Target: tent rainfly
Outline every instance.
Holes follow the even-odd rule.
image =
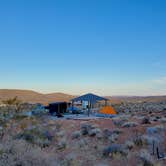
[[[100,110],[101,115],[102,114],[106,114],[113,115],[117,114],[113,107],[109,106],[106,106],[104,107]]]
[[[98,101],[105,101],[105,105],[107,105],[107,101],[109,100],[103,97],[101,97],[91,93],[89,93],[84,95],[83,95],[75,98],[71,100],[72,102],[72,107],[74,103],[74,102],[83,101],[87,101],[88,103],[88,115],[89,117],[90,109],[92,106],[92,104],[96,103]]]

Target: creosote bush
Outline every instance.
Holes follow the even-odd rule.
[[[44,131],[40,130],[36,128],[34,128],[29,130],[25,130],[21,133],[19,134],[14,138],[19,139],[23,139],[32,144],[35,144],[41,147],[45,147],[49,146],[51,140],[48,136],[48,134]]]

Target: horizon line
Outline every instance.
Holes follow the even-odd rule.
[[[4,88],[6,89],[0,89],[1,90],[7,90],[11,91],[11,90],[15,91],[13,90],[22,91],[30,91],[38,93],[45,95],[56,93],[60,93],[62,94],[74,96],[78,96],[89,93],[93,93],[93,92],[90,92],[78,94],[74,94],[66,92],[55,91],[49,92],[45,93],[47,92],[42,92],[42,90],[28,89],[19,89],[15,88],[17,89],[7,88],[8,89]],[[119,95],[114,94],[112,95],[100,95],[99,93],[99,96],[103,96],[108,97],[106,96],[111,97],[156,97],[154,96],[161,97],[166,96],[166,94],[164,95],[147,95],[149,94],[145,95],[127,95],[123,94]],[[94,94],[98,94],[96,93],[94,93]]]

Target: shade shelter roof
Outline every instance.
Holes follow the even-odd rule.
[[[103,97],[101,97],[91,93],[89,93],[84,95],[83,95],[75,98],[70,101],[74,102],[83,101],[87,101],[91,103],[95,103],[95,102],[104,100],[106,100],[104,101],[109,100]]]

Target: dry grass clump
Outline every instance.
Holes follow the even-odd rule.
[[[93,137],[94,136],[98,135],[99,136],[101,132],[101,129],[97,128],[99,126],[89,124],[87,123],[82,123],[81,126],[81,134],[84,135],[88,135]]]
[[[123,124],[122,127],[127,127],[125,128],[134,127],[138,126],[138,123],[134,122],[127,122]]]
[[[137,146],[143,146],[144,145],[144,141],[141,135],[136,135],[133,139],[134,144]]]
[[[67,142],[65,138],[61,139],[58,143],[57,148],[59,150],[65,149],[67,145]]]
[[[115,126],[120,127],[126,122],[127,122],[127,119],[126,118],[116,117],[117,118],[113,118],[113,122]]]
[[[127,140],[125,143],[125,147],[130,150],[131,150],[135,147],[135,143],[132,141]]]
[[[19,139],[23,139],[32,144],[33,144],[37,145],[41,147],[45,147],[49,146],[53,137],[54,136],[48,135],[50,134],[46,131],[41,130],[43,129],[34,128],[29,130],[28,129],[26,130],[22,130],[24,131],[20,133],[14,138]]]
[[[144,124],[151,124],[150,119],[149,117],[145,117],[143,118],[141,123]]]
[[[36,146],[32,146],[32,145],[28,143],[23,140],[17,140],[13,141],[9,140],[11,141],[6,141],[0,144],[0,166],[35,166],[39,165],[46,166],[52,166],[57,164],[57,166],[58,166],[58,163],[56,159],[51,155],[49,155]]]
[[[160,119],[161,124],[162,123],[166,123],[166,118],[164,117]]]
[[[81,132],[80,131],[76,131],[72,133],[72,139],[76,139],[80,137],[81,136]]]
[[[104,148],[103,153],[104,156],[110,156],[111,154],[112,157],[116,155],[116,154],[127,155],[127,150],[125,149],[123,145],[119,144],[112,144],[111,146]]]
[[[142,149],[139,154],[139,158],[142,162],[143,166],[154,166],[154,161],[152,157],[148,152],[147,150],[143,149]]]

